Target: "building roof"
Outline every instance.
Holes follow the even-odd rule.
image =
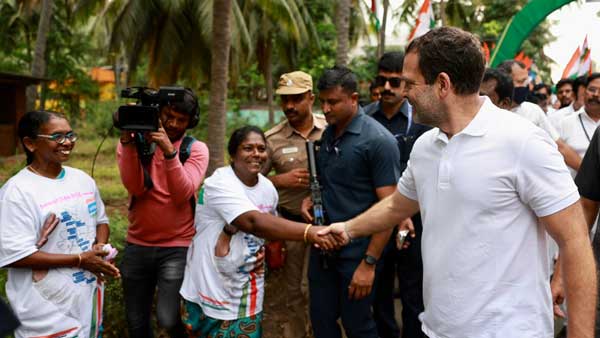
[[[24,85],[37,84],[44,81],[49,81],[49,79],[36,77],[29,75],[18,74],[14,73],[0,72],[0,84],[22,84]]]

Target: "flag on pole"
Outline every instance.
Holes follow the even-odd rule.
[[[579,67],[579,63],[581,52],[579,46],[578,46],[568,63],[564,70],[561,78],[573,78],[577,77],[577,75]]]
[[[412,30],[408,39],[409,42],[414,39],[425,34],[431,29],[435,27],[435,18],[433,13],[433,9],[430,0],[424,0],[424,1],[419,11],[415,25]]]
[[[590,49],[588,45],[587,36],[587,34],[584,40],[584,42],[581,48],[581,54],[578,71],[577,72],[577,76],[587,75],[591,75],[592,73],[592,66]]]
[[[591,50],[588,45],[587,34],[582,46],[577,48],[573,54],[563,73],[561,78],[575,78],[579,76],[592,74]]]
[[[377,15],[376,0],[372,0],[371,3],[371,9],[370,7],[371,12],[369,14],[370,19],[371,23],[372,26],[375,31],[375,32],[379,32],[381,27],[380,28],[380,23],[378,18]]]

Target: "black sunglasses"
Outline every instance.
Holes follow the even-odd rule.
[[[399,88],[402,82],[402,78],[398,77],[387,77],[379,75],[375,77],[375,84],[380,87],[381,87],[385,86],[386,82],[389,82],[390,86],[394,88]]]

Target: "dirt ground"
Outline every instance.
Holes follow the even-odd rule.
[[[266,278],[265,295],[263,311],[263,338],[282,338],[283,325],[286,321],[286,316],[287,312],[285,304],[286,289],[281,270],[277,271],[270,271]],[[399,299],[395,299],[395,309],[396,319],[399,325],[401,325],[400,313],[402,308]]]

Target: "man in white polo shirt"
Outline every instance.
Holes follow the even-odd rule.
[[[600,73],[594,73],[588,77],[585,85],[584,98],[584,106],[577,112],[566,117],[560,122],[559,129],[560,137],[572,148],[576,151],[582,159],[588,147],[595,129],[600,125]],[[573,178],[577,175],[577,170],[570,168]]]
[[[333,224],[321,234],[334,233],[342,243],[386,229],[420,210],[423,220],[422,248],[424,271],[423,291],[425,310],[421,315],[423,332],[430,338],[455,338],[522,337],[552,338],[553,334],[552,302],[549,288],[546,231],[557,241],[561,250],[569,310],[569,337],[592,337],[596,294],[596,279],[594,261],[577,190],[561,157],[549,135],[528,121],[495,106],[489,100],[478,95],[485,62],[477,39],[471,34],[453,27],[442,27],[431,31],[411,42],[407,48],[403,70],[407,97],[413,106],[416,121],[437,127],[425,133],[416,141],[408,166],[399,182],[397,191],[364,213],[346,222]]]

